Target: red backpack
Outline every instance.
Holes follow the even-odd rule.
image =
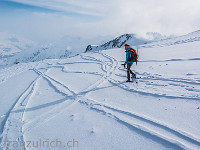
[[[138,59],[138,55],[136,50],[132,48],[130,51],[131,53],[131,57],[132,57],[131,59],[134,63],[135,61],[137,65]]]

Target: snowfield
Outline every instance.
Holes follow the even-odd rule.
[[[200,41],[193,42],[169,46],[157,46],[147,46],[139,49],[139,61],[137,67],[135,64],[131,67],[136,73],[138,78],[134,83],[126,83],[126,70],[121,65],[125,60],[125,53],[123,49],[112,49],[94,52],[82,53],[76,56],[65,59],[54,59],[31,63],[22,63],[6,68],[0,69],[0,131],[1,137],[0,141],[2,150],[11,149],[17,150],[22,149],[30,150],[35,149],[57,149],[100,150],[142,150],[153,149],[157,150],[174,149],[187,149],[196,150],[200,149],[200,71],[199,67],[200,61]],[[25,141],[25,146],[22,142],[20,146],[20,141]]]

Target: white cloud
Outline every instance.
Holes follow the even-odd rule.
[[[43,36],[47,35],[49,39],[49,37],[56,37],[61,36],[65,34],[72,34],[84,36],[105,35],[118,35],[126,33],[136,33],[144,37],[146,32],[158,32],[162,34],[168,35],[177,34],[183,34],[197,30],[200,28],[200,10],[199,8],[200,4],[200,0],[103,0],[49,0],[12,0],[15,1],[20,2],[32,5],[37,6],[53,9],[63,12],[68,12],[77,13],[77,15],[75,16],[63,13],[45,13],[38,12],[31,14],[30,19],[31,24],[27,22],[25,17],[23,21],[23,16],[21,16],[21,24],[17,23],[16,27],[21,29],[25,34],[23,24],[29,26],[26,31],[30,34],[34,29],[38,30],[34,33],[36,37],[43,33]],[[94,18],[86,18],[87,14],[88,15],[94,16]],[[95,20],[95,16],[101,16],[100,19]],[[17,21],[17,17],[15,20]]]
[[[199,7],[200,5],[200,1],[198,0],[143,0],[118,0],[118,6],[112,12],[110,16],[108,16],[108,20],[113,20],[109,23],[114,27],[113,25],[121,27],[118,29],[124,32],[130,32],[143,34],[148,31],[155,31],[160,32],[166,34],[184,34],[184,33],[199,29],[199,25],[200,21],[199,18],[200,11]]]
[[[101,16],[107,7],[106,8],[107,3],[105,4],[100,0],[10,0],[13,1],[18,2],[31,5],[47,8],[56,10],[64,12],[71,12],[88,15]]]

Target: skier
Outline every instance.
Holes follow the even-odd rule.
[[[137,56],[138,58],[136,50],[134,50],[134,49],[129,46],[131,45],[125,44],[126,59],[125,64],[121,64],[124,65],[124,68],[127,63],[127,79],[129,79],[125,82],[132,82],[130,79],[130,74],[132,74],[132,78],[136,78],[136,74],[132,72],[132,70],[130,69],[133,63],[136,62],[137,65]]]

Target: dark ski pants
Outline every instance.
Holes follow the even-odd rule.
[[[134,75],[134,74],[131,69],[130,69],[133,63],[128,63],[127,66],[127,77],[129,81],[130,79],[130,74]]]

